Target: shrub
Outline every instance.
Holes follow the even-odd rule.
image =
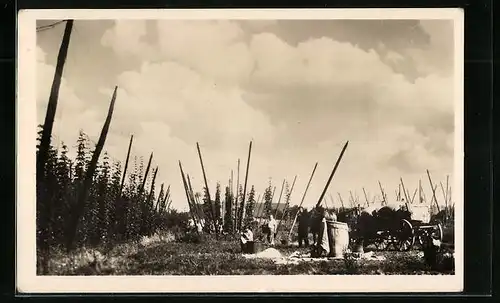
[[[203,234],[199,234],[195,231],[187,231],[179,236],[178,234],[177,242],[186,243],[201,243],[205,241],[204,236]]]
[[[359,273],[360,267],[358,263],[358,261],[355,257],[353,253],[349,252],[346,250],[344,250],[343,257],[344,265],[345,269],[348,274],[355,274]]]

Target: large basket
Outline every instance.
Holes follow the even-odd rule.
[[[327,228],[327,232],[329,244],[330,252],[330,256],[339,257],[343,256],[344,251],[348,248],[349,244],[349,237],[348,226],[346,223],[330,220],[326,221]]]

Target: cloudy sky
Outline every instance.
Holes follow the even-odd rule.
[[[185,171],[192,176],[194,187],[201,189],[203,181],[195,143],[200,144],[212,193],[218,180],[226,186],[232,168],[236,178],[237,159],[241,159],[241,180],[244,176],[249,141],[254,140],[248,181],[261,193],[271,177],[278,191],[284,178],[290,182],[298,175],[291,204],[299,203],[315,162],[319,163],[304,205],[310,207],[316,203],[344,143],[349,139],[349,145],[329,189],[338,206],[338,191],[347,202],[350,190],[364,202],[363,186],[369,196],[380,195],[379,180],[392,200],[401,176],[412,195],[420,178],[427,196],[431,195],[426,169],[430,170],[434,182],[446,181],[446,175],[453,177],[454,106],[453,101],[454,61],[453,22],[444,20],[319,20],[237,21],[165,20],[76,21],[73,28],[57,112],[54,137],[70,146],[72,153],[81,128],[96,142],[103,124],[114,85],[119,86],[116,106],[105,148],[113,159],[124,162],[130,136],[134,135],[133,156],[148,158],[154,152],[153,167],[159,166],[157,182],[172,186],[173,208],[187,209],[177,161],[182,161]],[[37,33],[37,106],[38,124],[43,122],[56,60],[64,29],[64,23]],[[37,26],[52,24],[53,20],[37,21]],[[442,192],[438,186],[438,199],[442,201]]]

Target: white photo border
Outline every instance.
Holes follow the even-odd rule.
[[[383,9],[185,9],[84,10],[21,10],[18,15],[17,105],[17,118],[16,133],[17,137],[16,182],[16,282],[18,293],[138,293],[257,292],[334,292],[458,292],[463,291],[464,281],[464,78],[464,11],[458,8],[404,9]],[[455,57],[454,98],[455,106],[454,171],[453,191],[456,195],[455,228],[455,274],[439,276],[387,275],[342,275],[322,276],[306,275],[284,276],[265,275],[255,276],[36,276],[36,152],[35,148],[36,130],[36,74],[36,21],[42,19],[108,20],[117,19],[181,19],[185,20],[208,19],[393,19],[453,20],[454,24]]]

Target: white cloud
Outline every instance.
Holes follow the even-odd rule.
[[[239,23],[243,26],[253,31],[257,32],[262,31],[277,24],[277,20],[239,20]]]
[[[416,63],[415,66],[420,73],[424,75],[438,74],[436,75],[450,76],[453,72],[453,62],[454,58],[453,54],[454,46],[454,39],[453,20],[421,20],[420,25],[429,35],[430,41],[427,47],[423,48],[413,48],[408,50],[408,52],[413,58]]]
[[[158,35],[160,51],[165,60],[169,60],[176,61],[185,66],[187,66],[202,74],[213,78],[218,82],[238,82],[247,78],[253,66],[247,47],[243,42],[243,32],[240,26],[236,22],[226,21],[190,21],[162,20],[157,22]]]
[[[227,21],[157,21],[158,46],[143,41],[146,31],[145,21],[120,21],[101,38],[103,45],[110,47],[120,56],[131,56],[144,62],[138,69],[125,71],[117,75],[118,97],[106,149],[117,158],[124,159],[129,135],[135,134],[133,153],[146,158],[154,151],[154,165],[159,165],[158,182],[171,184],[175,207],[185,208],[185,198],[179,175],[178,159],[192,176],[194,187],[202,187],[201,170],[196,149],[196,142],[200,143],[212,192],[217,180],[225,185],[232,169],[236,172],[236,160],[241,159],[240,181],[244,176],[248,143],[253,138],[254,145],[248,182],[261,192],[271,176],[279,192],[282,179],[286,177],[291,183],[294,175],[299,175],[291,203],[298,203],[315,162],[319,160],[319,166],[304,205],[311,206],[319,196],[344,142],[350,139],[350,144],[331,186],[331,193],[341,192],[346,200],[350,189],[363,196],[361,186],[371,194],[379,193],[377,180],[381,181],[391,197],[401,175],[411,188],[425,177],[425,169],[430,169],[437,181],[451,172],[452,135],[439,119],[448,119],[453,109],[452,78],[443,74],[431,74],[412,83],[386,65],[375,51],[365,51],[349,43],[343,43],[327,38],[313,39],[291,46],[272,33],[250,34],[243,29],[249,24]],[[102,110],[82,115],[84,103],[66,87],[68,97],[76,100],[71,104],[70,122],[64,119],[69,139],[76,140],[77,129],[82,128],[98,135],[102,126],[111,94],[111,88],[104,89]],[[50,85],[39,82],[47,96]],[[47,79],[48,69],[38,76]],[[396,54],[389,54],[389,58],[400,59]]]
[[[388,51],[386,55],[385,56],[386,59],[391,62],[396,64],[405,60],[405,58],[400,54],[394,51]]]
[[[78,130],[83,127],[92,130],[96,127],[92,112],[86,107],[83,101],[79,99],[74,90],[64,76],[63,70],[63,77],[60,85],[58,103],[53,131],[54,137],[53,145],[57,145],[62,141],[69,146],[75,141],[78,134]],[[40,47],[37,47],[37,64],[36,68],[37,76],[36,90],[37,124],[43,124],[45,119],[48,101],[55,72],[55,67],[45,62],[46,54]]]
[[[146,34],[146,22],[141,20],[116,20],[113,27],[105,32],[101,39],[102,45],[113,48],[118,55],[126,56],[135,55],[145,55],[152,56],[152,48],[145,42],[141,40]]]

